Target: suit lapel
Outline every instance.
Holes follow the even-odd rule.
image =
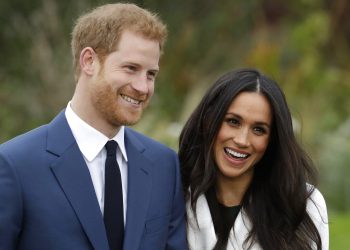
[[[89,171],[72,134],[63,111],[57,117],[57,118],[50,123],[48,133],[48,143],[47,150],[59,157],[52,163],[51,168],[58,182],[75,212],[85,232],[91,243],[95,249],[109,249],[102,216],[93,186]]]
[[[126,148],[128,156],[128,187],[127,210],[124,244],[124,249],[138,249],[144,231],[144,227],[151,193],[152,186],[150,171],[151,163],[149,159],[145,157],[142,153],[145,150],[141,143],[132,135],[130,131],[126,129]]]

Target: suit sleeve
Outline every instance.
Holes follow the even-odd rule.
[[[185,213],[184,197],[183,195],[180,174],[179,161],[176,154],[174,152],[175,164],[175,176],[176,180],[174,196],[173,203],[172,214],[169,231],[167,245],[166,249],[171,250],[184,250],[188,249],[186,237]]]
[[[329,227],[327,209],[326,204],[324,198],[317,188],[315,188],[311,196],[308,201],[307,206],[307,210],[316,227],[317,228],[321,238],[322,242],[322,249],[324,250],[328,250],[329,248]]]
[[[21,231],[22,211],[22,202],[19,182],[17,177],[10,163],[9,158],[4,157],[4,156],[0,150],[0,249],[4,249],[9,250],[16,249],[17,242]]]

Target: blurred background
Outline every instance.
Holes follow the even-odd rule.
[[[274,78],[284,90],[293,115],[297,137],[318,166],[320,174],[319,188],[326,198],[330,217],[331,249],[348,249],[350,242],[350,57],[350,0],[222,0],[218,1],[206,0],[154,0],[134,1],[129,1],[156,12],[168,24],[169,36],[161,62],[161,70],[156,83],[156,93],[149,108],[135,129],[145,133],[177,150],[178,136],[185,121],[206,90],[221,74],[238,67],[255,67]],[[0,143],[51,120],[69,102],[74,90],[74,85],[70,47],[70,32],[75,19],[84,12],[108,1],[86,0],[6,0],[0,2]]]

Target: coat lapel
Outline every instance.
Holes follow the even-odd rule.
[[[213,248],[217,240],[213,223],[208,204],[205,195],[199,195],[196,206],[197,205],[196,209],[198,225],[191,207],[190,206],[189,202],[187,202],[186,207],[187,207],[188,225],[187,235],[190,247],[192,250],[198,249],[209,250]],[[244,210],[241,210],[238,215],[235,221],[233,229],[231,229],[230,234],[228,241],[226,250],[246,249],[244,247],[245,238],[247,238],[251,225],[249,218],[245,214]],[[261,250],[259,244],[253,243],[251,250]]]
[[[251,223],[243,208],[242,208],[240,212],[239,212],[235,221],[233,229],[231,229],[228,244],[227,250],[242,249],[244,249],[251,245],[251,250],[260,250],[261,248],[259,244],[255,242],[252,243],[250,240],[245,246],[245,241],[247,238],[252,227]]]
[[[205,195],[200,195],[197,200],[196,208],[197,220],[196,219],[193,211],[189,201],[186,205],[188,222],[187,229],[187,235],[190,249],[193,250],[198,249],[209,250],[213,248],[217,240],[213,223],[208,204]]]
[[[140,243],[144,230],[145,221],[149,203],[152,186],[150,169],[151,167],[151,163],[149,159],[144,156],[143,152],[145,149],[136,137],[127,129],[125,131],[126,148],[128,156],[128,187],[127,210],[124,244],[124,249],[130,250],[139,248]]]
[[[72,134],[63,111],[49,124],[47,150],[59,157],[52,163],[51,168],[58,182],[75,212],[88,238],[95,249],[101,249],[105,250],[109,249],[102,216],[98,203],[89,172],[85,162]]]

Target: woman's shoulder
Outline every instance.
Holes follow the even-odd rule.
[[[308,208],[316,207],[323,210],[326,210],[326,203],[324,198],[320,191],[314,186],[310,184],[307,183],[307,188],[308,192],[311,192],[309,197],[307,203]]]
[[[329,228],[328,219],[327,208],[325,200],[323,196],[319,190],[315,187],[309,184],[307,184],[308,191],[312,192],[311,193],[308,199],[307,204],[307,211],[310,217],[313,221],[315,225],[319,232],[320,236],[322,240],[322,249],[328,249],[329,245]]]

